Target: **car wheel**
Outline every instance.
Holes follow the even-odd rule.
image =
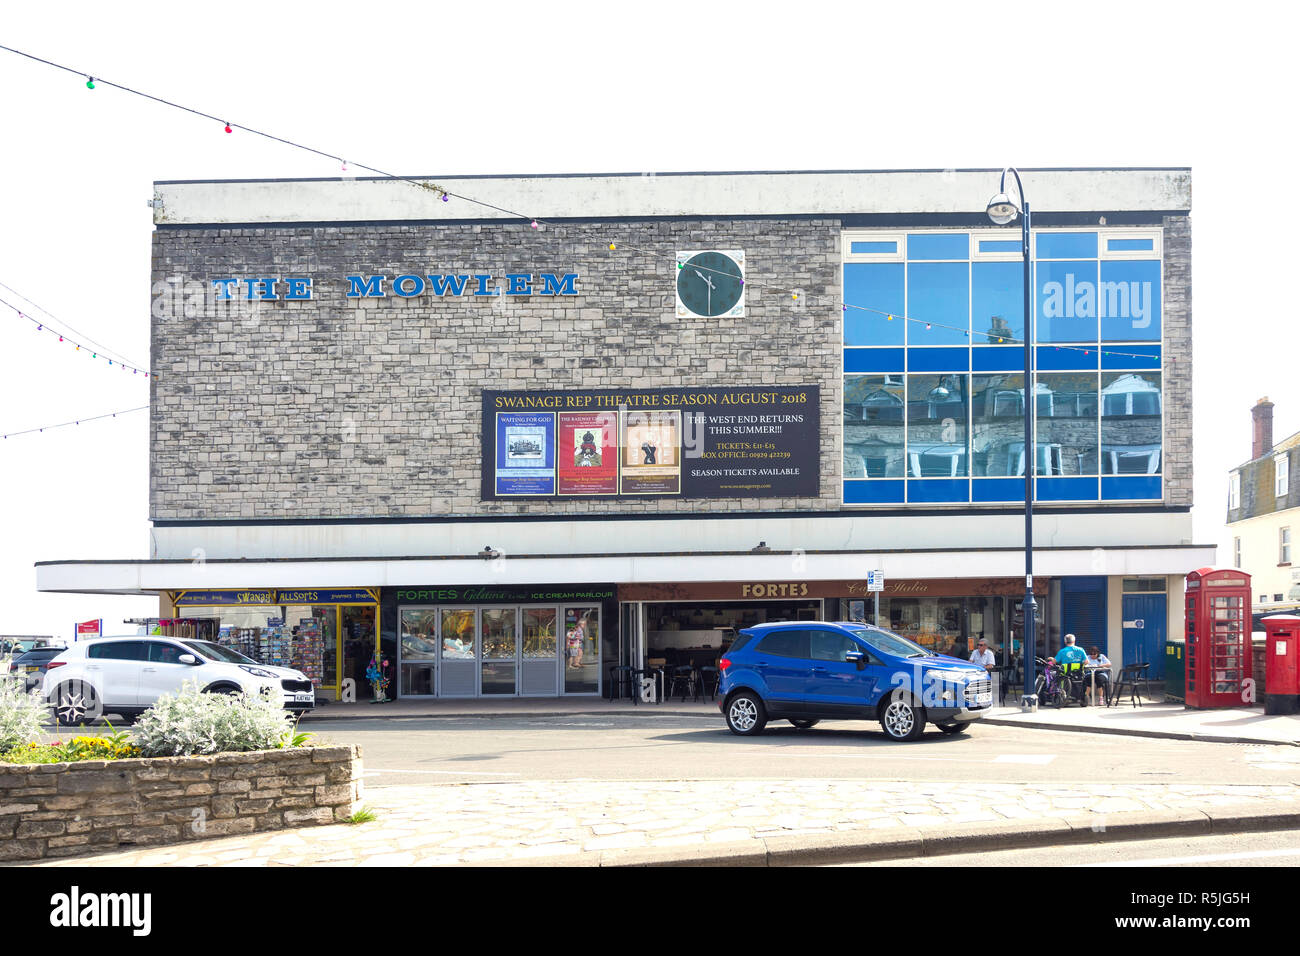
[[[957,723],[937,724],[938,729],[945,734],[950,735],[955,735],[963,733],[968,729],[969,724],[965,722]]]
[[[54,709],[56,720],[61,726],[70,727],[81,725],[100,716],[100,707],[93,686],[83,681],[71,681],[58,687],[54,696]]]
[[[742,736],[752,736],[761,733],[766,723],[766,715],[761,699],[754,693],[744,690],[731,698],[727,705],[726,718],[729,729],[735,734]]]
[[[805,730],[812,728],[820,722],[819,719],[790,719],[789,721],[796,729]]]
[[[923,732],[925,724],[924,711],[905,694],[896,691],[889,699],[881,713],[880,722],[887,736],[896,741],[910,741],[918,739]]]

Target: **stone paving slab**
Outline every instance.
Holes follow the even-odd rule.
[[[610,782],[581,781],[370,787],[365,796],[378,818],[369,823],[247,835],[37,863],[42,866],[391,865],[606,865],[622,863],[730,861],[764,865],[810,861],[817,852],[835,860],[881,852],[907,853],[914,845],[935,845],[980,832],[999,842],[1032,839],[1036,844],[1104,838],[1106,832],[1140,824],[1210,832],[1216,820],[1222,828],[1255,829],[1300,826],[1300,786],[1054,785],[872,783],[855,780],[743,780],[735,781]]]

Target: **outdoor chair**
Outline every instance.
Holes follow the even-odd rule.
[[[720,682],[720,672],[718,667],[711,665],[704,665],[698,669],[699,678],[697,698],[707,693],[711,701],[715,699]]]
[[[1142,706],[1141,695],[1145,693],[1150,698],[1147,674],[1150,666],[1149,662],[1140,662],[1122,667],[1108,700],[1108,706],[1114,705],[1120,698],[1126,687],[1130,695],[1131,705],[1136,706]]]
[[[666,697],[672,697],[681,689],[682,701],[695,692],[696,674],[695,669],[689,665],[680,665],[673,668],[671,682]]]

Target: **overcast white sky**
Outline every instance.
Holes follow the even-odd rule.
[[[1265,393],[1276,403],[1276,437],[1300,430],[1300,393],[1293,305],[1281,283],[1294,270],[1277,260],[1290,241],[1294,190],[1295,7],[1236,2],[1230,8],[1174,3],[1002,4],[679,3],[276,4],[99,3],[6,4],[0,14],[0,43],[380,168],[421,175],[622,171],[1184,165],[1193,167],[1196,543],[1222,543],[1227,470],[1250,456],[1249,407]],[[153,180],[335,176],[338,165],[167,109],[0,50],[0,279],[66,322],[132,359],[147,364],[149,351],[151,198]],[[147,412],[0,441],[0,633],[70,634],[74,621],[103,616],[113,634],[123,617],[158,613],[155,600],[37,594],[33,564],[38,560],[144,558],[149,554]],[[0,308],[0,433],[146,405],[146,381],[79,355]]]

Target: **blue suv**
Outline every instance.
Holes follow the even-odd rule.
[[[946,734],[959,733],[992,707],[992,679],[983,667],[932,652],[888,630],[857,623],[789,622],[760,625],[742,630],[718,664],[722,672],[720,708],[732,733],[743,736],[760,734],[769,720],[786,719],[798,729],[808,729],[823,719],[878,719],[888,737],[897,741],[919,739],[928,720]]]

